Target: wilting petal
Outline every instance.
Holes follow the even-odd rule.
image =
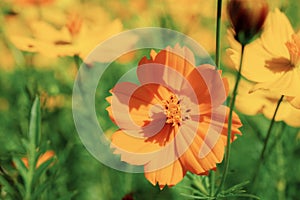
[[[163,168],[152,172],[148,172],[147,167],[147,165],[145,165],[145,177],[154,185],[159,184],[160,189],[163,189],[165,185],[172,186],[176,185],[178,183],[182,180],[186,173],[186,171],[183,167],[180,161],[180,160],[177,159],[171,164],[166,167]]]

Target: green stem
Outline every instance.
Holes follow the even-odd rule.
[[[287,181],[285,177],[285,158],[283,154],[283,146],[281,141],[278,145],[276,145],[277,154],[276,158],[277,158],[278,175],[277,186],[277,192],[278,200],[285,200],[285,193],[287,185]]]
[[[213,196],[215,192],[215,172],[213,171],[209,172],[211,173],[210,176],[210,196]]]
[[[232,99],[230,104],[230,108],[228,122],[228,128],[227,141],[227,145],[225,157],[225,165],[221,180],[220,184],[217,191],[215,195],[216,198],[219,193],[220,193],[222,189],[226,179],[228,173],[231,147],[231,133],[232,123],[233,111],[237,94],[237,91],[238,87],[241,77],[242,64],[244,55],[244,51],[245,47],[246,46],[242,45],[240,61],[239,68],[236,81],[232,95]]]
[[[79,69],[82,63],[82,59],[77,55],[74,55],[73,58],[76,66],[79,71]]]
[[[216,48],[215,63],[217,66],[219,70],[221,68],[220,63],[220,45],[221,39],[220,41],[221,29],[221,21],[222,5],[222,0],[218,0],[217,3],[217,16],[216,33]]]
[[[275,118],[277,114],[279,107],[284,97],[284,95],[282,95],[278,102],[274,113],[268,130],[266,138],[264,142],[264,145],[260,155],[259,161],[255,171],[254,171],[255,173],[252,179],[252,181],[253,187],[254,187],[256,179],[258,176],[261,165],[264,163],[265,158],[265,154],[267,147],[267,146],[269,142],[272,130],[275,120]]]
[[[272,152],[272,148],[273,150],[278,144],[279,143],[281,142],[283,134],[280,134],[285,132],[286,125],[287,124],[283,123],[279,130],[275,131],[277,132],[275,136],[275,139],[272,141],[274,142],[269,145],[270,146],[268,151],[266,152],[265,153],[265,162],[269,156]]]
[[[221,22],[222,4],[222,0],[217,0],[217,14],[216,31],[216,40],[215,59],[215,63],[218,69],[221,69],[220,60],[220,45],[221,39],[220,41],[221,29]],[[215,172],[213,171],[211,171],[210,178],[210,189],[211,187],[210,194],[212,197],[215,192]]]
[[[35,169],[36,163],[36,154],[35,145],[31,144],[29,148],[28,163],[28,171],[27,176],[25,182],[25,200],[32,200],[31,196],[32,194],[32,183]]]

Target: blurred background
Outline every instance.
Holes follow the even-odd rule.
[[[54,150],[56,157],[55,161],[43,176],[44,182],[49,182],[48,186],[41,194],[40,199],[116,200],[191,199],[180,194],[192,194],[207,181],[205,177],[186,176],[183,181],[174,187],[161,190],[157,186],[153,186],[145,179],[143,174],[130,174],[114,170],[100,163],[85,149],[78,136],[72,116],[72,90],[79,64],[96,45],[111,36],[126,30],[145,27],[164,27],[181,32],[189,36],[202,45],[214,59],[215,53],[216,0],[168,0],[164,1],[152,0],[122,0],[116,1],[90,0],[0,0],[0,155],[1,176],[9,175],[22,184],[12,164],[12,158],[27,156],[22,140],[27,137],[31,107],[36,94],[39,94],[41,101],[42,130],[40,147],[41,151]],[[253,193],[265,200],[300,200],[300,128],[289,126],[283,120],[275,123],[274,133],[266,161],[258,179],[258,185]],[[250,116],[238,113],[244,125],[242,129],[243,136],[233,143],[229,176],[225,188],[251,179],[270,120],[261,114]],[[109,119],[105,109],[108,105],[103,98],[109,96],[109,91],[125,72],[136,66],[138,62],[149,50],[125,54],[112,63],[106,72],[96,94],[96,108],[99,121],[108,137],[117,129]],[[300,29],[300,0],[269,0],[270,8],[278,7],[287,15],[296,31]],[[232,77],[235,73],[225,52],[228,47],[226,36],[228,25],[226,10],[226,0],[223,4],[221,37],[221,65],[225,75]],[[12,199],[5,190],[0,183],[0,199]],[[221,163],[216,172],[217,182],[222,170]],[[246,188],[251,187],[251,182]]]

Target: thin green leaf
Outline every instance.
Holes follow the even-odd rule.
[[[15,192],[16,194],[16,192],[9,182],[2,176],[0,176],[0,185],[4,186],[4,188],[6,192],[12,194],[12,196]]]
[[[190,190],[194,192],[199,191],[194,188],[196,187],[188,186],[178,186],[178,188],[186,189]]]
[[[27,149],[29,148],[29,144],[28,140],[24,139],[26,138],[21,138],[21,142],[24,148]]]
[[[37,146],[38,146],[40,140],[41,128],[40,126],[41,122],[41,118],[40,101],[38,96],[37,96],[34,101],[31,111],[31,114],[29,128],[29,137],[30,143],[34,148]]]
[[[28,170],[24,164],[21,159],[17,158],[13,158],[13,163],[15,164],[16,168],[19,172],[20,174],[23,178],[24,179],[26,179]]]
[[[225,196],[225,198],[230,197],[245,197],[253,199],[257,199],[260,200],[260,198],[258,196],[250,194],[231,194],[233,195],[229,195]]]
[[[49,182],[45,182],[43,183],[36,187],[38,188],[33,192],[32,199],[40,199],[38,198],[44,191],[44,190],[48,189],[46,188],[50,186],[50,183]]]
[[[73,192],[66,195],[57,199],[58,200],[68,200],[72,199],[72,197],[76,195],[78,192],[77,191],[73,191]]]
[[[14,183],[19,192],[21,196],[24,196],[25,194],[25,190],[24,185],[21,184],[17,182]]]
[[[241,183],[240,183],[231,187],[228,189],[224,191],[223,190],[223,194],[232,193],[239,190],[242,190],[244,186],[245,186],[250,183],[248,182],[250,181],[246,181]]]
[[[204,197],[192,195],[181,193],[179,194],[186,197],[189,197],[195,199],[215,199],[215,197],[211,197],[207,196]]]
[[[53,157],[51,158],[40,165],[36,170],[34,174],[32,182],[33,182],[33,185],[37,180],[37,179],[43,175],[43,173],[45,173],[47,169],[53,162],[55,158]]]

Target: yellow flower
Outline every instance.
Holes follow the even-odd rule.
[[[246,115],[253,116],[259,114],[263,114],[266,118],[270,119],[272,118],[277,105],[277,103],[281,96],[280,94],[275,94],[269,91],[258,90],[258,91],[249,94],[249,90],[251,90],[255,84],[255,83],[248,81],[244,79],[241,79],[238,90],[238,94],[236,98],[236,103],[235,108],[240,112]],[[283,121],[287,124],[294,127],[300,127],[300,110],[295,108],[285,99],[284,99],[280,106],[276,116],[275,121]],[[235,78],[232,74],[224,74],[224,78],[225,76],[229,82],[230,88],[233,88],[235,82]]]
[[[56,0],[12,0],[13,3],[23,5],[33,5],[38,6],[50,4],[54,2]]]
[[[41,103],[43,107],[44,108],[50,110],[48,111],[52,111],[56,109],[56,108],[60,108],[64,106],[66,106],[66,97],[63,95],[58,95],[52,96],[46,93],[47,92],[42,92],[41,95]]]
[[[214,23],[216,15],[216,1],[198,0],[192,0],[187,3],[185,0],[167,0],[165,6],[168,13],[171,16],[175,23],[176,28],[177,28],[182,32],[190,37],[194,39],[202,45],[206,51],[210,53],[214,53],[215,49],[215,41],[214,26],[207,25],[208,20],[209,21]]]
[[[64,11],[64,18],[61,20],[63,25],[58,26],[43,19],[38,19],[31,21],[28,25],[31,31],[30,35],[24,35],[20,32],[14,34],[10,33],[10,39],[16,47],[22,50],[32,52],[37,52],[50,57],[63,56],[72,56],[77,55],[84,59],[94,47],[109,37],[123,30],[121,21],[117,19],[111,20],[108,14],[100,7],[90,4],[82,4]]]
[[[276,8],[275,11],[270,13],[267,18],[264,30],[260,38],[245,47],[242,75],[252,81],[257,82],[251,90],[251,92],[261,89],[270,91],[276,94],[285,95],[290,103],[297,108],[300,108],[300,52],[300,38],[299,34],[295,34],[287,17]],[[229,41],[232,49],[227,50],[236,68],[238,66],[240,55],[240,49],[241,47],[233,38],[229,37]]]

